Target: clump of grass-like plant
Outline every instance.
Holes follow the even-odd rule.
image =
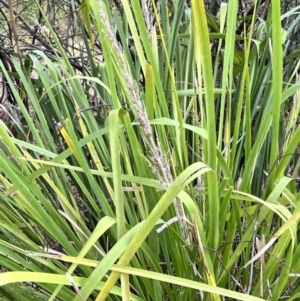
[[[122,7],[112,7],[108,1],[89,1],[75,10],[88,56],[83,58],[82,74],[76,73],[53,30],[49,25],[49,41],[55,41],[54,59],[37,50],[23,55],[24,65],[15,60],[15,68],[23,88],[16,90],[12,76],[0,61],[0,67],[6,79],[24,122],[20,123],[16,115],[11,114],[9,126],[0,126],[1,162],[0,263],[4,270],[0,275],[0,285],[19,282],[34,283],[34,288],[50,300],[278,300],[283,297],[293,301],[300,295],[298,254],[299,144],[298,57],[288,54],[289,34],[297,23],[290,23],[289,28],[281,28],[281,19],[292,17],[292,11],[281,16],[280,1],[274,1],[264,20],[254,4],[251,20],[247,18],[243,33],[236,33],[242,20],[237,19],[237,0],[222,4],[217,19],[206,12],[203,1],[191,1],[191,8],[184,0],[169,4],[163,0],[151,3],[122,0]],[[95,40],[102,45],[103,57],[96,56],[94,50]],[[2,290],[12,300],[17,298],[17,292]],[[9,129],[12,125],[20,130],[14,137]],[[24,97],[29,98],[29,111],[24,104]]]

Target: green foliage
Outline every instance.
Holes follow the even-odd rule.
[[[0,198],[0,265],[5,269],[0,276],[1,286],[18,282],[32,282],[38,285],[38,291],[50,300],[212,300],[278,300],[283,297],[293,301],[299,294],[299,266],[298,222],[300,215],[299,194],[299,143],[300,139],[299,112],[298,53],[287,53],[290,28],[281,28],[281,21],[290,15],[280,15],[280,1],[273,1],[266,20],[257,18],[256,6],[242,33],[235,34],[241,20],[237,18],[237,0],[222,4],[217,21],[207,12],[202,1],[192,0],[189,8],[183,0],[171,3],[160,0],[145,8],[138,0],[122,0],[123,15],[107,1],[86,1],[77,11],[82,33],[88,58],[82,57],[83,74],[77,74],[47,20],[55,51],[55,59],[47,57],[43,51],[33,51],[24,55],[24,68],[15,60],[16,75],[8,72],[0,60],[0,67],[7,81],[24,121],[12,116],[7,127],[2,121],[0,129]],[[95,41],[101,44],[104,57],[97,57],[94,52]],[[22,88],[19,92],[14,85],[13,75],[21,79]],[[18,130],[14,137],[10,132],[11,126]],[[29,111],[24,103],[25,96],[29,99]]]

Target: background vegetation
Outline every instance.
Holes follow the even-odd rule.
[[[298,26],[299,10],[297,2],[266,1],[250,2],[207,3],[200,1],[111,1],[53,2],[24,2],[19,6],[0,0],[2,21],[1,44],[0,208],[0,290],[3,300],[97,300],[296,300],[300,297],[299,228],[300,127]]]

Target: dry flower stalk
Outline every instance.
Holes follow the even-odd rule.
[[[169,163],[166,155],[164,155],[161,149],[159,141],[155,141],[150,123],[144,106],[139,96],[139,90],[136,82],[132,77],[130,70],[125,60],[123,53],[123,49],[117,41],[109,22],[105,13],[102,9],[100,12],[100,18],[103,23],[105,30],[104,34],[110,41],[115,53],[118,66],[125,79],[127,86],[127,92],[134,105],[133,108],[136,118],[140,125],[142,130],[142,139],[149,149],[151,156],[150,158],[145,158],[150,168],[164,189],[168,189],[173,181],[173,177],[171,172]],[[179,200],[178,199],[174,199],[173,203],[182,234],[186,241],[188,234],[188,229],[185,223],[185,216]]]

